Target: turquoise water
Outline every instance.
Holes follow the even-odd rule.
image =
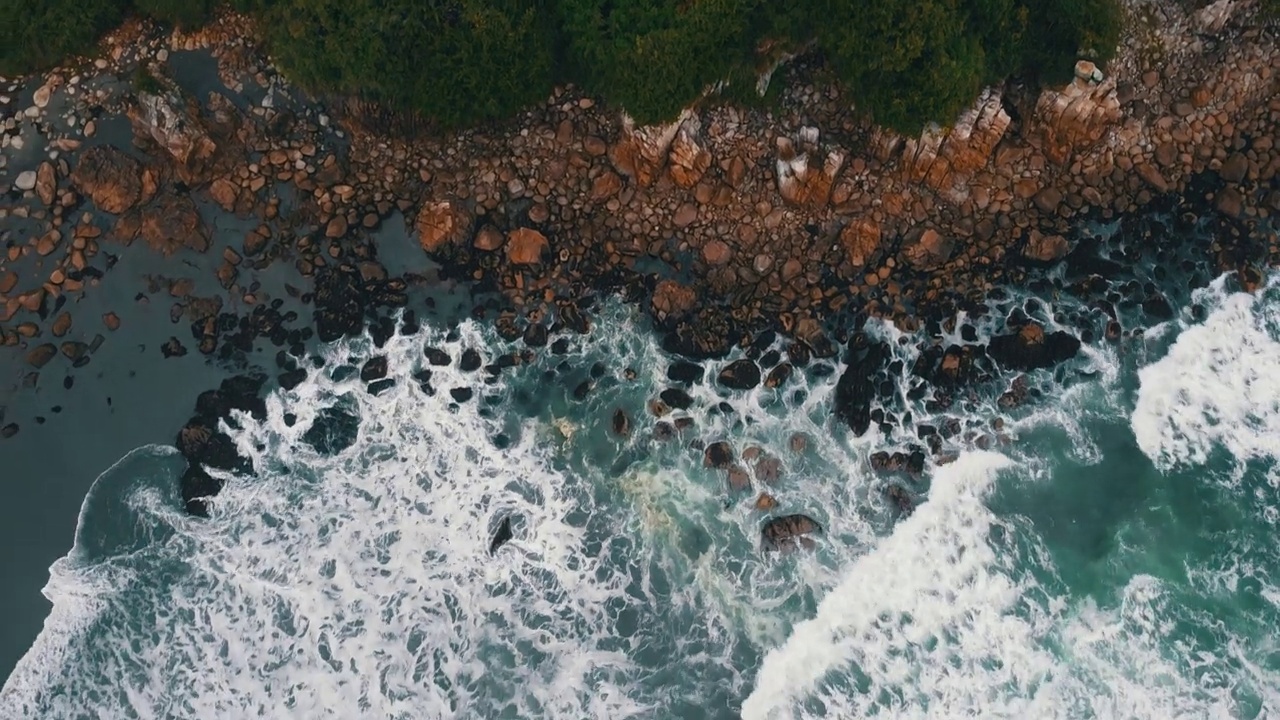
[[[692,427],[660,440],[646,404],[665,387],[668,358],[638,316],[622,304],[607,305],[590,336],[571,336],[569,350],[508,369],[491,383],[456,368],[463,348],[477,348],[491,361],[510,347],[479,323],[392,339],[384,350],[397,386],[375,398],[354,378],[337,381],[321,370],[297,388],[270,396],[266,421],[243,417],[231,432],[258,477],[230,479],[207,522],[183,515],[175,488],[184,461],[167,447],[140,447],[102,475],[86,498],[73,551],[51,568],[52,617],[0,694],[0,716],[18,718],[294,717],[659,718],[1268,718],[1280,713],[1280,550],[1274,541],[1280,503],[1280,287],[1275,282],[1258,297],[1230,293],[1222,280],[1194,297],[1208,311],[1198,321],[1190,313],[1115,345],[1098,342],[1065,367],[1032,378],[1045,396],[1006,415],[1002,432],[990,431],[995,399],[978,398],[966,427],[993,437],[988,452],[955,445],[956,458],[902,484],[921,502],[913,514],[899,518],[866,456],[888,445],[879,437],[852,438],[830,418],[836,372],[809,369],[779,389],[732,392],[706,384],[690,388]],[[762,553],[759,527],[769,516],[808,513],[826,528],[813,552]],[[356,443],[334,456],[322,456],[303,438],[318,412],[341,401],[361,418]],[[781,463],[777,480],[753,476],[751,491],[731,491],[725,471],[705,467],[698,444],[726,440],[749,473],[766,458]],[[433,396],[418,387],[424,344],[446,349],[456,362],[432,370]],[[326,347],[327,369],[374,353],[366,338]],[[512,517],[514,540],[490,557],[489,539],[503,517]],[[630,418],[628,436],[610,430],[619,408]],[[475,398],[456,404],[447,389],[475,387]],[[770,513],[753,507],[764,490],[779,502]],[[585,379],[594,383],[584,402],[573,395]],[[911,343],[894,350],[911,365]]]

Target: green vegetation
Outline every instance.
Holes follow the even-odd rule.
[[[719,82],[730,81],[722,96],[744,99],[754,92],[754,76],[783,50],[814,49],[862,109],[879,122],[905,132],[914,132],[929,121],[947,122],[987,84],[1012,75],[1049,83],[1066,82],[1079,56],[1105,62],[1115,47],[1122,24],[1117,0],[228,0],[232,7],[256,15],[273,57],[290,77],[316,93],[362,98],[453,126],[506,117],[546,97],[557,82],[571,81],[625,109],[641,123],[668,120]],[[49,65],[67,53],[85,50],[97,34],[131,11],[184,27],[206,21],[215,0],[0,0],[0,5],[30,5],[6,14],[17,21],[0,27],[0,71],[11,73]]]

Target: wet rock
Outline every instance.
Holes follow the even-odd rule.
[[[712,468],[721,469],[729,467],[734,462],[734,453],[731,445],[725,441],[717,441],[707,446],[704,452],[704,466]]]
[[[424,347],[424,354],[429,364],[433,366],[447,366],[451,363],[451,358],[448,353],[440,349],[429,346]]]
[[[512,525],[510,516],[504,516],[492,537],[489,544],[489,554],[492,556],[504,545],[510,541],[513,537]]]
[[[472,348],[468,348],[463,351],[460,359],[459,368],[464,372],[472,372],[479,369],[483,362],[482,357],[478,351]]]
[[[1059,260],[1068,254],[1070,250],[1070,244],[1062,235],[1044,235],[1037,230],[1033,230],[1022,250],[1023,257],[1034,262],[1049,263]]]
[[[44,205],[49,206],[53,204],[57,188],[56,172],[52,162],[45,161],[37,169],[34,187],[37,196]]]
[[[908,452],[895,451],[891,453],[884,451],[873,453],[870,457],[871,467],[878,472],[887,473],[903,473],[915,476],[920,475],[924,470],[926,455],[922,449],[916,448]]]
[[[296,368],[280,374],[276,379],[280,387],[285,390],[292,390],[306,380],[307,376],[307,370],[300,368]]]
[[[823,532],[822,526],[810,517],[802,514],[792,514],[771,519],[764,524],[761,531],[762,547],[767,551],[789,552],[798,548],[811,549],[815,546],[810,535]]]
[[[759,368],[752,360],[744,358],[733,362],[720,371],[717,379],[720,384],[731,389],[740,390],[746,390],[754,388],[759,385],[761,378],[761,372]]]
[[[326,456],[336,455],[352,446],[357,439],[360,425],[360,418],[354,411],[340,405],[335,405],[320,410],[311,426],[303,435],[302,439],[319,453]]]
[[[905,516],[909,515],[914,511],[915,503],[909,492],[899,484],[891,484],[884,490],[885,496],[900,516]]]
[[[149,135],[155,142],[167,151],[176,164],[179,176],[186,184],[193,184],[205,179],[217,147],[202,123],[194,100],[183,101],[176,95],[168,93],[155,95],[139,91],[137,104],[129,108],[128,115],[136,130],[141,134]]]
[[[526,345],[530,347],[543,347],[547,345],[548,339],[548,330],[544,324],[535,322],[528,325],[523,334],[523,340]]]
[[[202,254],[208,250],[210,241],[209,234],[196,205],[189,196],[165,193],[143,208],[138,215],[138,235],[154,250],[168,256],[183,248]]]
[[[366,383],[381,379],[386,377],[388,370],[388,361],[386,356],[375,356],[366,361],[361,368],[360,375],[361,380]]]
[[[774,367],[769,373],[765,379],[765,387],[772,388],[777,388],[784,384],[792,376],[793,368],[791,364],[784,362]]]
[[[903,250],[904,257],[916,270],[931,270],[944,264],[950,259],[955,247],[955,243],[952,239],[943,237],[938,231],[931,228],[926,228],[915,235],[915,239],[907,243]]]
[[[664,421],[660,421],[654,424],[653,435],[656,440],[663,441],[669,441],[675,437],[676,431],[674,427],[671,423]]]
[[[171,337],[160,347],[165,358],[181,357],[186,355],[188,351],[182,343],[175,337]]]
[[[685,410],[692,406],[694,402],[693,398],[684,390],[677,388],[667,388],[662,391],[659,396],[663,403],[668,407],[681,410]]]
[[[450,389],[449,393],[455,402],[462,403],[466,402],[472,398],[475,392],[469,387],[456,387]]]
[[[733,465],[728,469],[727,480],[730,492],[738,493],[746,491],[751,489],[750,477],[747,471],[739,465]]]
[[[763,456],[756,464],[754,468],[754,472],[756,479],[767,484],[771,485],[775,483],[780,479],[782,471],[782,464],[780,459],[772,456]]]
[[[676,361],[667,368],[667,377],[674,382],[679,382],[689,384],[695,384],[700,382],[704,375],[704,368],[699,364],[687,361]]]
[[[19,425],[16,423],[9,423],[0,428],[0,438],[7,439],[14,437],[19,431]]]
[[[100,210],[113,214],[122,214],[138,205],[143,196],[142,168],[137,160],[111,145],[96,145],[84,152],[71,176],[72,183],[80,193],[89,197]]]
[[[890,355],[888,346],[883,343],[870,340],[866,335],[858,334],[851,342],[845,371],[838,380],[835,391],[834,410],[838,418],[845,422],[856,435],[860,436],[869,429],[871,421],[871,407],[876,399],[877,377],[887,367]]]
[[[620,408],[615,410],[612,419],[612,429],[615,435],[625,436],[630,434],[630,421],[626,413]]]
[[[1001,365],[1007,368],[1025,371],[1050,367],[1075,356],[1081,345],[1080,339],[1064,331],[1056,331],[1049,334],[1045,333],[1043,327],[1036,323],[1027,323],[1016,333],[994,336],[988,344],[988,354]]]
[[[56,346],[51,343],[45,343],[37,346],[28,352],[26,358],[26,362],[37,369],[42,368],[51,360],[55,357],[57,350]]]
[[[762,511],[769,511],[775,509],[778,505],[778,501],[770,494],[762,492],[756,499],[754,503],[754,509]]]
[[[584,380],[575,387],[572,393],[572,397],[577,401],[584,401],[594,387],[594,383],[590,380]]]
[[[396,382],[394,378],[383,378],[370,383],[366,386],[366,392],[372,396],[376,396],[380,395],[393,387]]]
[[[673,280],[662,280],[655,287],[651,303],[652,311],[659,321],[673,320],[683,317],[696,307],[698,299],[696,291]]]

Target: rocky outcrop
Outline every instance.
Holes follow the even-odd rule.
[[[873,340],[864,334],[860,333],[851,340],[846,362],[847,366],[837,383],[835,391],[834,408],[836,416],[848,425],[855,435],[862,435],[870,428],[872,406],[878,395],[880,376],[888,364],[890,356],[889,347],[881,342]]]
[[[869,218],[858,218],[850,222],[841,230],[840,241],[846,252],[850,264],[857,268],[873,265],[877,262],[881,245],[881,231],[879,225]]]
[[[828,204],[836,180],[846,160],[846,154],[840,148],[823,148],[818,144],[819,134],[818,128],[806,127],[801,129],[797,142],[785,137],[778,137],[776,141],[777,158],[776,165],[778,191],[783,200],[792,205],[814,208],[823,208]]]
[[[711,165],[712,159],[710,152],[698,141],[701,125],[697,115],[691,115],[681,123],[670,148],[668,170],[673,182],[682,187],[692,187],[700,181]]]
[[[914,182],[922,182],[937,190],[948,190],[969,178],[973,172],[987,165],[1012,120],[1003,106],[1001,89],[988,87],[980,96],[973,106],[961,114],[955,123],[949,129],[933,128],[927,130],[918,138],[907,139],[903,143],[902,164],[904,176]]]
[[[137,104],[129,108],[128,115],[137,132],[149,137],[167,152],[174,161],[180,178],[183,182],[194,185],[207,179],[217,146],[199,120],[198,110],[193,101],[184,103],[173,94],[155,95],[140,91]]]
[[[210,239],[208,231],[193,200],[187,195],[180,195],[173,192],[166,192],[139,210],[135,210],[122,219],[116,230],[117,235],[126,241],[134,237],[140,237],[154,250],[168,257],[183,248],[202,253],[208,250]]]
[[[617,171],[629,178],[640,187],[646,187],[652,184],[666,164],[672,144],[685,120],[692,114],[687,110],[679,119],[671,123],[663,125],[637,127],[629,117],[624,117],[620,137],[608,150],[608,156]]]
[[[945,237],[934,228],[925,228],[912,233],[913,238],[907,242],[903,249],[903,255],[910,265],[918,270],[929,270],[939,267],[944,264],[950,259],[955,248],[955,243],[953,239]]]
[[[1099,141],[1108,130],[1116,126],[1122,118],[1115,78],[1104,78],[1102,72],[1090,62],[1083,60],[1076,65],[1076,75],[1072,82],[1060,90],[1046,88],[1038,98],[1032,119],[1029,135],[1038,144],[1048,159],[1059,164],[1066,164],[1075,153]]]
[[[90,148],[82,155],[71,176],[72,183],[78,191],[89,197],[100,210],[117,215],[125,213],[143,201],[143,177],[142,166],[137,160],[111,145],[99,145]]]
[[[507,235],[506,252],[508,260],[514,265],[532,265],[540,263],[544,254],[549,250],[549,243],[545,235],[538,231],[531,228],[518,228]]]

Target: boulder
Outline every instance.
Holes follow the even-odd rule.
[[[709,444],[704,452],[704,466],[710,468],[723,469],[728,467],[734,462],[734,453],[731,445],[725,441],[719,441]]]
[[[182,247],[201,253],[208,250],[210,241],[208,231],[193,200],[186,194],[165,193],[140,211],[138,234],[153,249],[168,257]]]
[[[386,377],[388,370],[388,360],[386,356],[375,356],[366,361],[362,367],[360,373],[361,380],[366,383],[381,379]]]
[[[835,181],[845,163],[846,154],[838,148],[822,149],[817,144],[818,132],[816,128],[807,127],[801,129],[798,145],[789,138],[779,137],[776,142],[777,150],[776,173],[779,192],[785,202],[793,205],[818,209],[825,207],[829,201]]]
[[[846,368],[837,382],[834,401],[834,411],[837,417],[847,424],[858,437],[870,428],[872,405],[876,399],[881,372],[887,367],[890,357],[890,349],[885,343],[870,340],[865,334],[857,334],[850,342]]]
[[[624,116],[619,140],[607,150],[610,160],[619,173],[630,178],[640,187],[648,187],[657,177],[667,160],[670,148],[684,120],[692,115],[687,109],[679,119],[669,124],[637,127],[631,118]]]
[[[761,371],[754,361],[744,358],[733,362],[721,370],[717,378],[719,384],[734,390],[748,390],[758,386],[761,379]]]
[[[701,381],[705,372],[703,366],[699,364],[687,361],[677,361],[668,367],[667,372],[667,377],[672,381],[690,384],[695,384]]]
[[[45,161],[38,168],[36,172],[36,180],[34,188],[37,196],[43,204],[47,206],[52,205],[55,198],[57,186],[55,168],[51,162]]]
[[[420,245],[424,251],[434,254],[447,248],[459,245],[471,230],[472,219],[470,211],[458,200],[441,200],[426,203],[419,212],[415,221],[415,228]]]
[[[661,321],[671,318],[679,318],[685,316],[696,307],[698,300],[696,291],[673,280],[662,280],[655,286],[651,303],[651,307],[655,315]]]
[[[906,260],[917,270],[927,270],[934,269],[946,263],[954,252],[955,244],[953,240],[942,236],[939,232],[931,228],[927,228],[920,231],[915,238],[904,247],[903,254]]]
[[[83,154],[71,176],[72,183],[81,194],[89,197],[100,210],[114,214],[122,214],[133,208],[142,200],[143,194],[142,166],[137,160],[114,147],[107,145],[98,145],[90,148]]]
[[[852,221],[843,228],[840,234],[840,241],[846,251],[850,264],[857,268],[873,265],[877,259],[881,244],[881,230],[879,225],[870,218],[860,218]]]
[[[1033,229],[1030,234],[1022,250],[1022,254],[1026,259],[1036,262],[1048,263],[1056,261],[1068,254],[1070,250],[1070,243],[1062,235],[1045,235]]]
[[[1081,345],[1080,339],[1062,330],[1046,334],[1043,327],[1036,323],[1032,322],[1021,327],[1018,332],[992,337],[988,346],[988,354],[1001,365],[1007,368],[1025,371],[1051,367],[1076,355]]]
[[[822,526],[810,517],[802,514],[792,514],[771,519],[764,524],[761,531],[762,547],[767,551],[789,552],[798,548],[811,549],[815,546],[810,535],[823,532]]]
[[[506,252],[508,260],[513,264],[520,265],[529,265],[541,263],[543,254],[549,249],[549,244],[545,235],[538,231],[531,228],[518,228],[507,235]]]

